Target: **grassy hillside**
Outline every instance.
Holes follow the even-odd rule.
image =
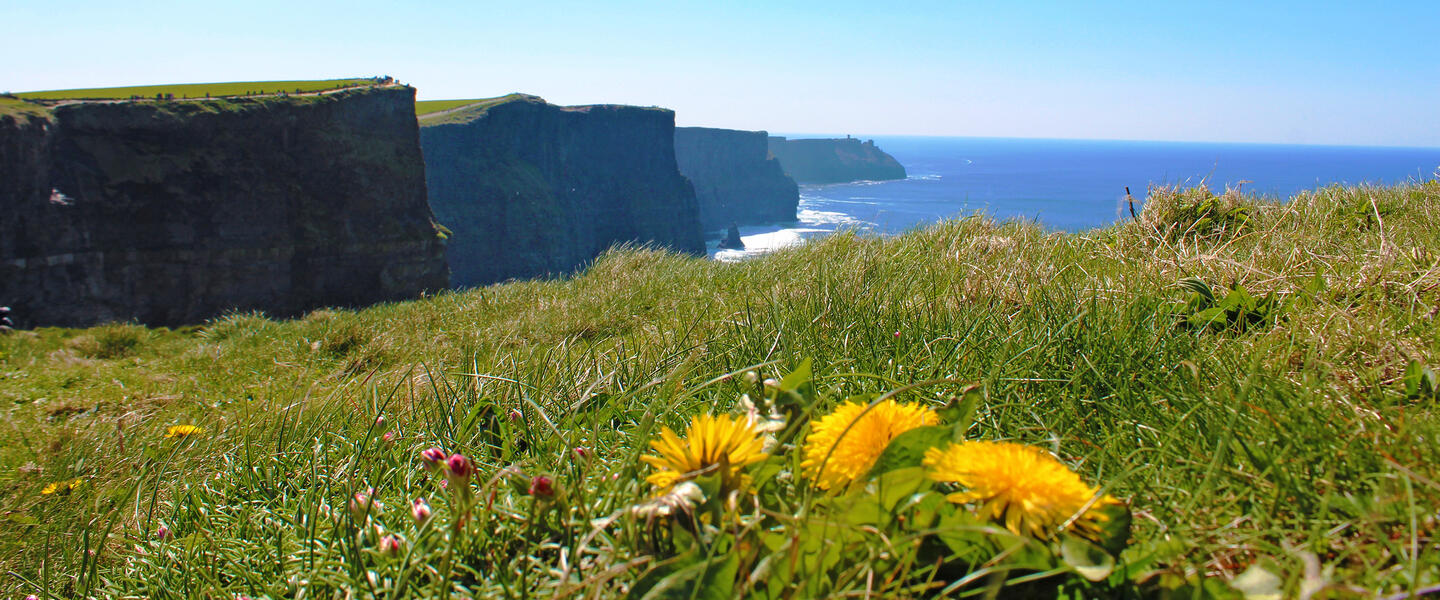
[[[12,115],[19,116],[29,116],[48,117],[50,111],[44,107],[17,99],[13,97],[0,96],[0,116]]]
[[[423,125],[433,125],[469,121],[494,106],[521,99],[533,97],[525,94],[515,93],[499,97],[483,99],[457,100],[442,100],[416,101],[416,112]]]
[[[1280,204],[1195,190],[1154,190],[1138,221],[1080,234],[1051,233],[1033,225],[964,218],[884,240],[843,234],[745,263],[724,264],[637,249],[618,249],[572,279],[511,283],[356,311],[319,311],[291,322],[239,314],[183,331],[112,325],[84,330],[39,329],[0,337],[0,589],[60,597],[448,597],[691,596],[674,590],[767,597],[977,595],[1006,584],[1005,595],[1123,596],[1226,597],[1240,592],[1371,598],[1439,585],[1440,417],[1432,368],[1440,365],[1440,180],[1398,187],[1326,188]],[[1083,505],[1051,535],[1015,533],[943,495],[958,484],[933,484],[911,458],[881,458],[874,479],[845,491],[817,489],[802,451],[846,397],[881,407],[881,391],[915,408],[933,407],[942,425],[890,444],[901,456],[924,436],[1013,441],[1052,452],[1087,483],[1129,505],[1132,538],[1117,558],[1079,533],[1091,513]],[[683,435],[692,415],[741,411],[743,393],[763,410],[772,400],[786,419],[771,458],[725,477],[753,456],[739,452],[657,504],[644,456],[663,426]],[[427,468],[419,452],[432,446],[469,457],[475,474]],[[428,498],[429,521],[415,524],[415,499]]]
[[[127,99],[133,97],[152,98],[159,94],[172,95],[176,98],[197,98],[262,94],[312,92],[375,84],[377,80],[369,78],[349,79],[242,82],[175,84],[24,92],[15,94],[19,98],[31,100],[106,99]]]

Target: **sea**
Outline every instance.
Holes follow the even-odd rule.
[[[1030,219],[1051,230],[1072,232],[1106,226],[1129,216],[1125,200],[1127,185],[1139,210],[1149,185],[1206,185],[1217,192],[1241,185],[1244,192],[1285,199],[1300,191],[1335,184],[1389,184],[1440,177],[1440,148],[1427,148],[987,138],[875,136],[876,145],[896,158],[908,170],[906,180],[801,186],[798,215],[796,222],[739,227],[746,250],[718,250],[718,238],[709,241],[711,257],[723,261],[741,260],[843,230],[879,235],[892,235],[940,221],[980,213],[998,219]],[[792,135],[788,137],[841,137]]]

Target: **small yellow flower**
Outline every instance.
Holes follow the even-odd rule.
[[[205,430],[201,427],[193,425],[174,425],[167,428],[164,438],[168,439],[173,438],[183,438],[203,434]]]
[[[947,495],[950,501],[960,504],[977,504],[979,516],[1001,522],[1013,533],[1046,539],[1059,527],[1079,515],[1071,524],[1084,533],[1095,535],[1100,523],[1109,518],[1095,508],[1120,502],[1111,496],[1097,497],[1097,489],[1084,483],[1079,476],[1048,452],[1028,445],[1006,442],[970,441],[927,450],[923,463],[931,480],[958,484],[963,490]]]
[[[845,486],[867,473],[892,440],[907,431],[926,425],[936,425],[939,421],[938,416],[927,407],[900,403],[888,399],[867,410],[868,405],[851,402],[844,403],[830,414],[815,421],[803,447],[803,460],[801,465],[808,477],[816,481],[818,486],[827,490]]]
[[[41,491],[41,495],[66,495],[77,488],[84,481],[80,478],[76,478],[66,481],[53,482],[45,486]]]
[[[741,472],[744,467],[767,459],[761,435],[748,421],[725,415],[716,416],[702,415],[694,418],[683,440],[667,427],[663,428],[659,440],[651,440],[650,445],[660,456],[643,455],[640,459],[658,470],[646,478],[655,487],[657,496],[669,492],[674,485],[713,472],[720,472],[722,494],[742,488],[748,480]]]

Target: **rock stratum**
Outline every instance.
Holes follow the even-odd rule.
[[[129,319],[156,326],[196,323],[229,311],[259,311],[285,317],[323,306],[354,306],[415,297],[425,290],[449,287],[443,247],[427,205],[412,88],[390,85],[320,94],[164,102],[105,102],[62,104],[45,111],[0,109],[0,249],[0,304],[10,303],[22,325],[84,325]]]
[[[733,224],[757,224],[795,221],[798,204],[798,187],[794,180],[786,176],[780,163],[770,155],[766,132],[694,127],[680,127],[675,129],[675,153],[680,172],[692,181],[698,201],[701,227],[708,232],[722,230]]]
[[[694,189],[677,168],[674,147],[674,112],[665,109],[610,105],[566,107],[552,105],[537,97],[517,94],[422,116],[420,123],[430,203],[439,221],[453,232],[448,239],[447,256],[455,286],[478,286],[514,278],[569,274],[614,245],[629,242],[656,245],[696,255],[705,253]]]
[[[801,184],[823,184],[859,181],[875,181],[903,179],[907,176],[905,169],[898,161],[875,145],[873,140],[862,141],[854,138],[834,139],[790,139],[773,135],[769,140],[769,150],[780,162],[786,174]]]

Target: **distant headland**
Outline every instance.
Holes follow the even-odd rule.
[[[852,137],[829,139],[791,139],[773,135],[769,139],[769,150],[780,162],[786,174],[801,184],[826,184],[868,180],[873,181],[904,179],[907,175],[903,166],[894,158],[876,146],[873,140],[862,141]]]

